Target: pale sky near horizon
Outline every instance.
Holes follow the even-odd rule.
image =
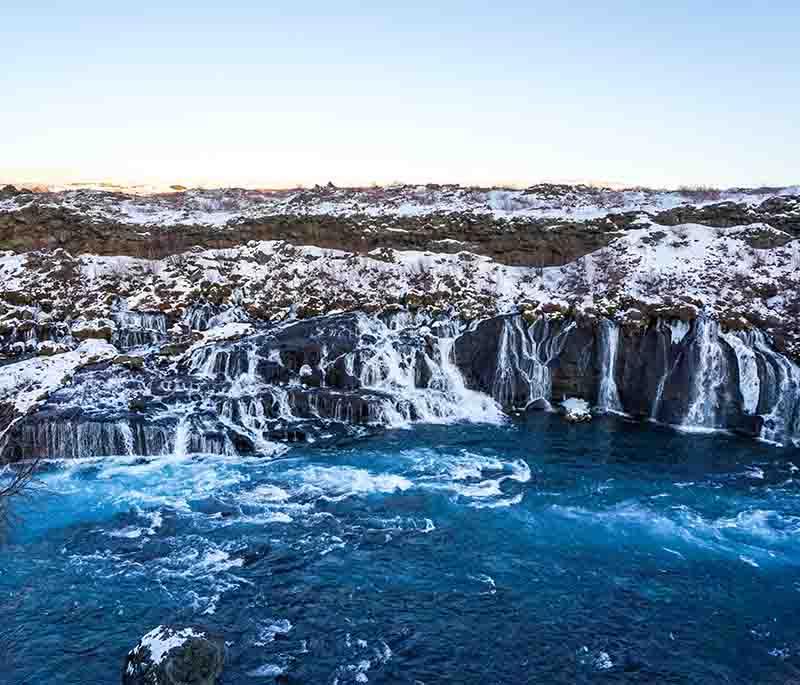
[[[652,185],[784,185],[800,183],[800,3],[620,2],[462,2],[370,4],[349,1],[169,3],[50,2],[7,0],[0,11],[0,181],[99,181],[276,187],[328,182],[346,186],[399,181],[526,185],[544,180],[575,180]]]

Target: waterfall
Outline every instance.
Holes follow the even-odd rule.
[[[279,386],[269,386],[268,391],[272,398],[274,403],[275,412],[278,419],[289,422],[295,419],[290,402],[289,395],[286,389]]]
[[[662,362],[664,370],[657,387],[651,407],[650,418],[653,421],[658,421],[664,389],[670,374],[673,369],[670,366],[670,350],[673,337],[668,340],[663,330],[662,322],[659,319],[656,330],[658,335],[658,339],[664,341],[661,346],[662,352]]]
[[[254,345],[237,345],[229,347],[220,343],[213,343],[204,346],[192,352],[189,363],[190,373],[206,378],[216,378],[220,375],[229,381],[234,381],[245,375],[244,383],[256,381],[255,373],[258,360],[258,356]]]
[[[549,366],[562,352],[569,333],[577,326],[573,321],[553,336],[550,324],[547,320],[541,320],[526,330],[521,316],[504,318],[498,350],[494,381],[492,388],[492,396],[503,406],[511,406],[519,403],[518,383],[525,385],[524,407],[542,399],[549,404],[552,394],[552,378]],[[540,340],[533,333],[538,323],[541,331]]]
[[[257,394],[261,388],[261,383],[257,375],[257,369],[259,358],[255,345],[251,344],[245,347],[243,351],[244,355],[244,364],[241,364],[241,360],[235,367],[234,373],[235,377],[228,391],[229,396],[242,396],[248,394]],[[231,375],[231,371],[226,367],[226,376],[230,381]]]
[[[180,321],[192,331],[205,331],[228,323],[241,322],[245,322],[249,320],[247,313],[240,307],[236,306],[217,312],[214,306],[207,304],[198,304],[187,307]]]
[[[214,316],[213,308],[207,304],[198,304],[190,306],[186,309],[182,318],[182,322],[192,331],[203,331],[209,329],[209,320]]]
[[[213,378],[216,374],[218,363],[218,358],[221,353],[226,355],[227,353],[218,346],[212,344],[201,348],[192,353],[190,364],[191,372],[198,375],[209,378]],[[227,363],[227,358],[225,363],[223,369]]]
[[[736,356],[739,375],[739,387],[743,402],[742,408],[748,414],[753,415],[757,413],[761,388],[761,380],[759,375],[757,357],[754,349],[755,337],[747,333],[742,334],[726,333],[721,337],[732,347]]]
[[[495,376],[491,395],[503,406],[511,406],[517,403],[517,382],[522,381],[526,387],[525,406],[540,399],[549,402],[551,395],[551,371],[539,357],[539,347],[545,343],[537,343],[530,334],[530,330],[526,330],[520,317],[504,318],[498,352]],[[549,326],[545,321],[544,342],[549,339]]]
[[[184,416],[177,423],[175,432],[173,452],[174,456],[179,457],[184,457],[189,454],[190,444],[190,436],[191,424],[188,416]]]
[[[602,411],[616,413],[622,412],[622,406],[619,396],[615,377],[619,338],[619,327],[613,322],[607,319],[603,319],[600,325],[601,374],[601,380],[598,398],[598,406]]]
[[[135,454],[135,442],[132,430],[128,422],[126,421],[119,421],[117,424],[117,430],[121,436],[125,451],[128,456],[131,456]]]
[[[127,421],[107,421],[60,419],[46,419],[33,424],[23,424],[20,428],[20,443],[29,447],[34,455],[49,458],[81,458],[103,456],[133,455],[137,452],[136,443],[132,429]]]
[[[719,395],[726,379],[726,369],[724,353],[718,341],[719,326],[717,322],[701,318],[696,320],[696,331],[693,343],[696,347],[698,355],[698,364],[691,375],[690,404],[682,425],[686,428],[718,428]]]
[[[113,341],[116,346],[122,349],[128,349],[145,345],[150,345],[165,339],[167,334],[166,316],[159,312],[144,312],[130,311],[127,307],[127,303],[120,301],[117,306],[116,310],[111,313],[111,317],[119,328],[114,334]]]
[[[766,378],[760,393],[761,397],[759,404],[764,406],[761,438],[770,442],[782,444],[800,442],[800,368],[784,356],[772,349],[765,334],[757,330],[749,333],[745,339],[749,341],[765,362]]]
[[[452,360],[453,337],[432,338],[432,356],[403,339],[403,331],[395,331],[378,320],[359,317],[359,323],[362,343],[357,351],[362,362],[359,377],[362,388],[380,392],[388,396],[382,403],[380,418],[389,425],[397,426],[405,425],[414,420],[435,423],[464,420],[494,422],[502,421],[502,413],[492,398],[466,388],[463,378]]]
[[[454,406],[449,407],[452,417],[464,420],[500,422],[502,413],[496,402],[486,395],[477,391],[471,390],[466,387],[462,374],[453,361],[453,348],[456,338],[448,337],[438,338],[437,359],[433,360],[427,359],[432,372],[432,377],[429,387],[436,390],[440,390]]]
[[[681,320],[670,320],[669,325],[671,336],[671,345],[679,345],[684,340],[691,330],[691,323]]]
[[[491,395],[503,406],[513,405],[514,395],[514,376],[511,358],[511,352],[515,347],[513,343],[513,328],[508,318],[503,320],[497,356],[495,376]]]

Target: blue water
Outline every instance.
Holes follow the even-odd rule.
[[[0,683],[118,683],[124,655],[146,631],[161,623],[198,623],[223,633],[231,644],[224,684],[271,683],[280,672],[292,683],[788,683],[800,675],[800,454],[724,436],[687,435],[613,418],[570,427],[554,416],[543,414],[502,426],[422,426],[332,449],[297,448],[274,460],[210,457],[99,460],[52,464],[36,497],[18,505],[19,521],[0,552]]]

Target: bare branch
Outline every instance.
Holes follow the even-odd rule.
[[[13,457],[18,454],[24,454],[22,447],[14,437],[13,427],[16,422],[13,417],[13,409],[8,405],[0,406],[0,463],[1,467],[0,472],[0,524],[7,522],[9,517],[9,504],[11,499],[21,495],[32,483],[35,479],[41,459],[37,457],[25,460],[17,461]]]

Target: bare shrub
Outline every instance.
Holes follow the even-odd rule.
[[[684,195],[690,198],[695,202],[716,202],[720,200],[722,196],[722,192],[720,189],[705,185],[685,185],[678,188],[679,192]]]
[[[15,453],[21,453],[22,446],[12,438],[12,429],[14,424],[13,411],[9,405],[4,405],[0,411],[0,426],[4,427],[0,435],[0,463],[2,467],[0,471],[0,526],[7,524],[11,521],[10,504],[12,499],[23,495],[27,492],[34,481],[41,461],[39,457],[28,460],[11,463],[10,461]]]

